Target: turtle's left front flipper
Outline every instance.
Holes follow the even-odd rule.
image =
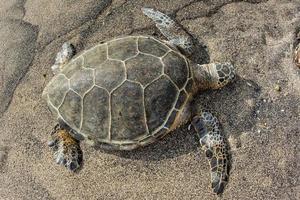
[[[157,11],[151,8],[142,8],[142,11],[144,14],[155,22],[157,27],[161,32],[169,41],[171,44],[176,46],[177,47],[187,55],[189,56],[193,53],[194,45],[194,41],[193,37],[184,30],[181,26],[168,16],[165,14],[159,11]]]
[[[215,117],[209,112],[206,111],[201,113],[201,115],[195,116],[192,121],[192,124],[199,135],[200,139],[200,143],[209,161],[211,170],[211,179],[212,189],[214,193],[219,194],[223,192],[224,188],[228,181],[229,171],[229,155],[227,143],[224,136],[221,134],[219,123],[216,117]]]

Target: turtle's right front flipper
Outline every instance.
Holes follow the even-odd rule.
[[[155,22],[157,27],[161,32],[169,41],[171,44],[176,46],[177,47],[187,55],[190,56],[193,52],[194,44],[194,40],[192,36],[185,31],[181,26],[168,16],[165,14],[161,12],[155,10],[151,8],[142,8],[142,11],[144,14]]]
[[[209,161],[211,170],[211,179],[212,189],[214,193],[219,194],[223,192],[224,188],[228,181],[229,171],[229,154],[227,144],[225,139],[220,130],[219,123],[216,117],[215,117],[209,112],[202,112],[201,114],[193,118],[192,124],[199,135],[200,139],[200,143]]]

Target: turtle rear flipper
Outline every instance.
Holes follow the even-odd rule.
[[[61,49],[57,54],[55,60],[55,64],[51,66],[52,71],[54,75],[58,74],[60,72],[63,65],[70,61],[75,54],[75,49],[73,45],[67,42],[66,42],[62,45]]]
[[[81,167],[83,158],[82,152],[79,141],[74,138],[69,134],[67,130],[58,126],[57,125],[51,135],[52,139],[52,140],[48,142],[48,146],[51,147],[54,152],[54,157],[56,161],[57,164],[59,164],[63,165],[71,171],[76,171]]]
[[[219,123],[216,117],[214,117],[211,113],[206,111],[201,113],[202,114],[193,118],[192,124],[199,135],[202,148],[205,152],[207,159],[209,160],[211,173],[211,183],[212,189],[214,193],[219,194],[223,192],[224,188],[228,181],[229,167],[229,154],[227,145],[226,141],[224,137],[219,129],[220,128]]]

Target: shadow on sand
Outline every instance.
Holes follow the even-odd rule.
[[[248,80],[244,80],[239,77],[238,76],[235,82],[220,90],[210,91],[206,91],[196,96],[194,106],[198,106],[205,107],[213,111],[219,119],[223,127],[225,127],[225,134],[227,138],[231,135],[238,137],[242,132],[251,130],[256,123],[256,118],[255,113],[256,107],[255,105],[260,93],[260,89],[256,83]],[[98,148],[96,149],[105,153],[109,153],[129,159],[138,160],[148,160],[156,161],[164,159],[169,159],[193,152],[198,152],[200,148],[197,135],[193,128],[188,131],[188,124],[186,124],[167,135],[163,139],[156,142],[145,147],[130,151],[111,151]],[[250,107],[245,105],[245,99],[253,99],[254,106]]]

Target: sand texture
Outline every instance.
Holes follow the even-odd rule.
[[[42,0],[11,0],[0,2],[0,200],[74,199],[220,199],[211,193],[210,186],[209,167],[204,154],[200,149],[194,131],[188,131],[187,124],[164,139],[150,146],[130,152],[120,152],[108,153],[91,147],[82,143],[85,163],[81,171],[74,175],[54,162],[51,151],[47,146],[49,134],[56,123],[41,96],[44,87],[53,76],[50,67],[54,63],[55,55],[65,41],[71,41],[79,52],[105,40],[122,35],[148,34],[163,39],[153,23],[142,14],[140,8],[144,6],[158,9],[173,17],[202,43],[207,46],[208,55],[199,54],[199,62],[231,61],[236,67],[239,76],[236,81],[221,90],[204,92],[196,97],[196,104],[207,106],[215,111],[222,125],[231,147],[232,165],[229,182],[221,199],[266,199],[295,200],[300,199],[300,71],[292,61],[292,52],[296,42],[296,35],[300,28],[300,0],[211,0],[207,1],[183,0],[156,1],[146,0],[84,0],[80,1]]]

